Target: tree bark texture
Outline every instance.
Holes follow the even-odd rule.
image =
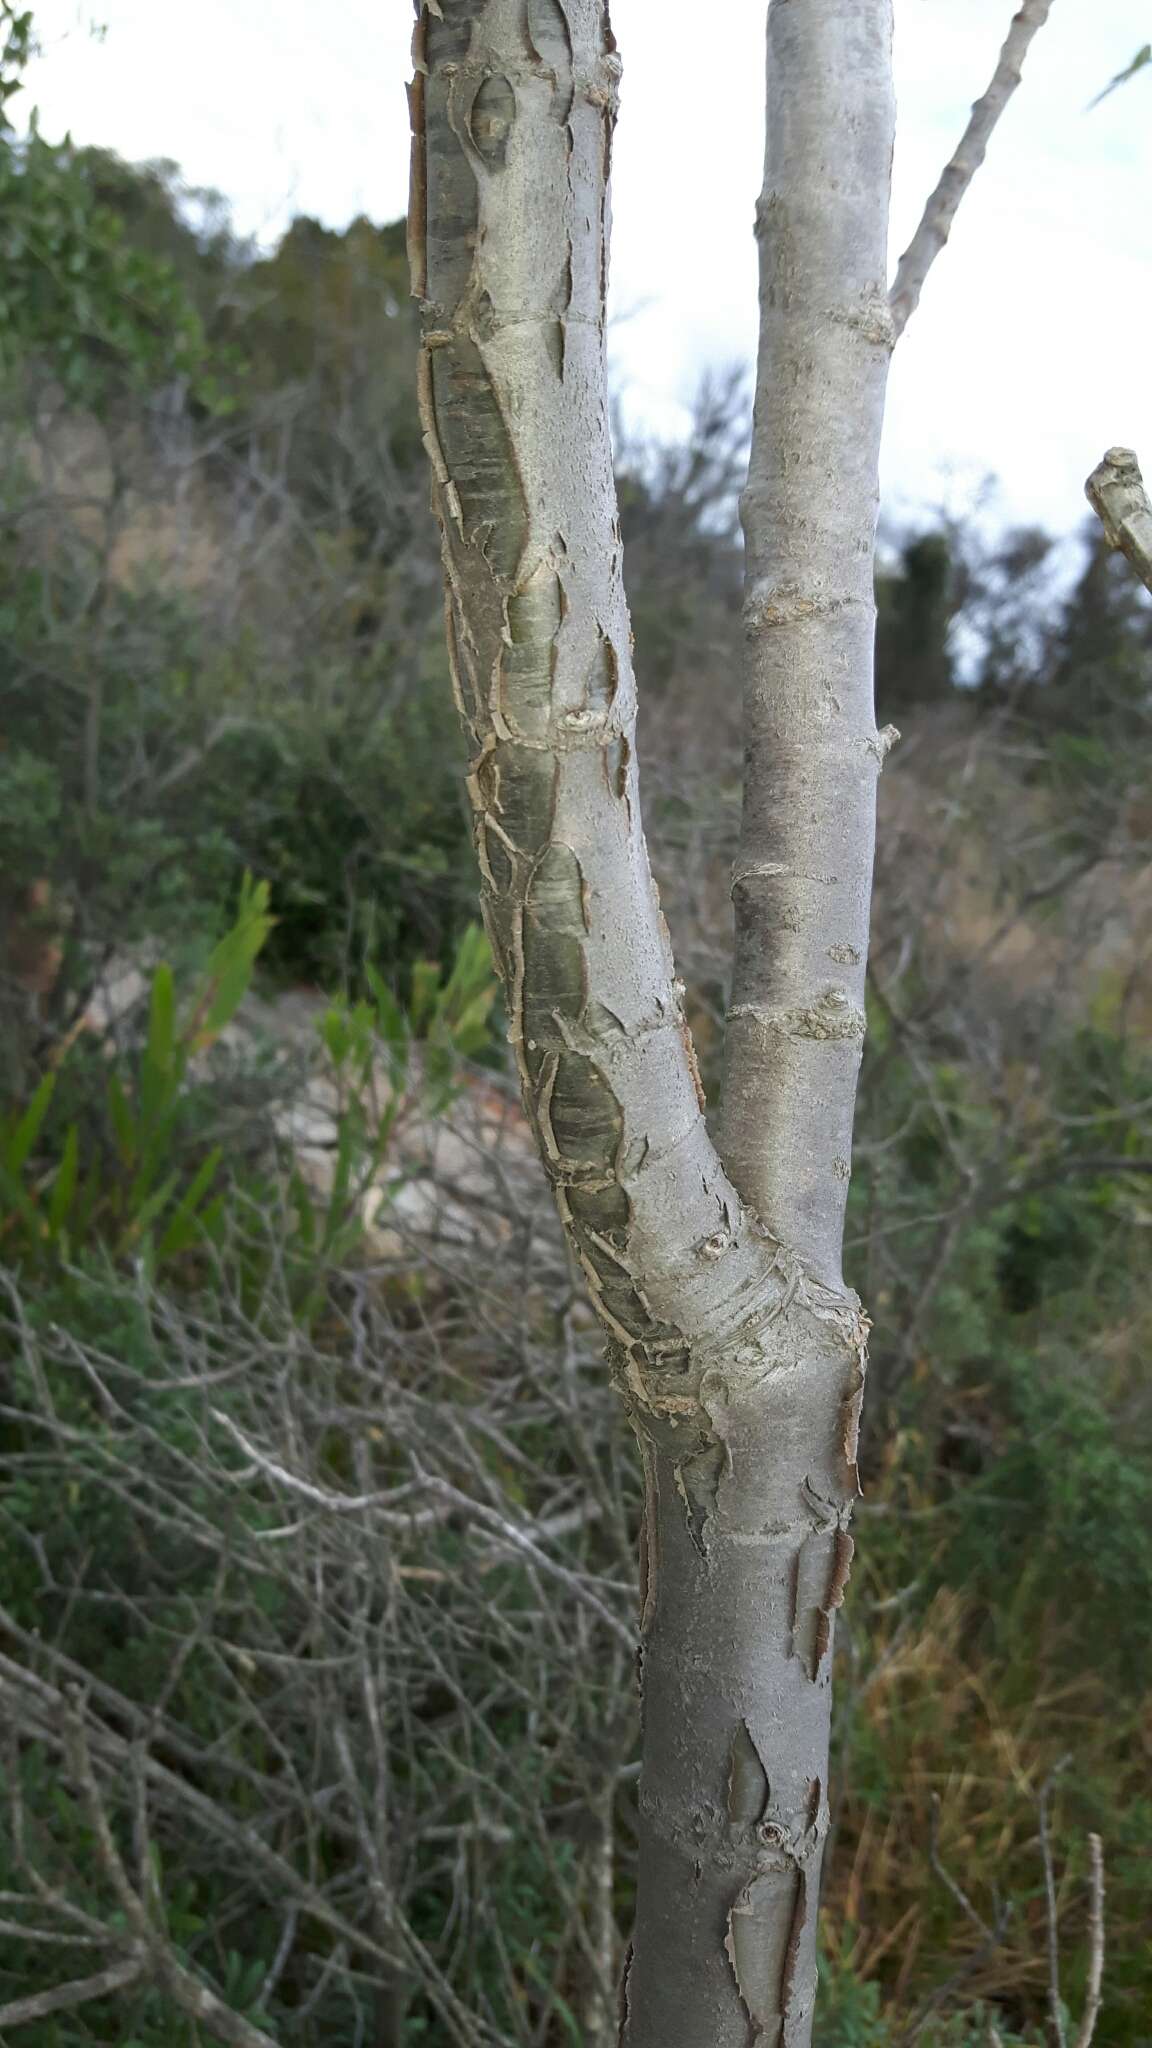
[[[1147,588],[1152,592],[1152,507],[1145,489],[1138,459],[1133,450],[1121,447],[1110,448],[1086,482],[1086,494],[1102,525],[1106,541],[1111,548],[1123,552]]]
[[[829,1681],[834,1615],[847,1581],[867,1322],[839,1279],[838,1239],[860,1037],[875,776],[883,750],[871,720],[871,539],[875,515],[875,448],[888,340],[882,233],[890,149],[889,0],[773,0],[770,36],[775,112],[761,220],[766,318],[776,323],[761,364],[756,455],[745,514],[750,544],[749,799],[741,963],[728,1076],[727,1161],[714,1146],[642,831],[635,745],[635,690],[612,470],[605,359],[608,167],[620,69],[604,0],[417,0],[410,228],[413,287],[422,309],[421,406],[444,550],[449,651],[472,758],[468,774],[485,918],[503,985],[524,1101],[570,1242],[607,1336],[609,1361],[637,1433],[644,1469],[641,1842],[634,1944],[620,1999],[625,2048],[806,2048],[811,2033],[820,1860],[828,1823]]]
[[[750,473],[742,507],[746,547],[745,769],[742,832],[733,888],[736,917],[735,974],[726,1041],[723,1155],[742,1195],[775,1233],[838,1286],[857,1078],[861,1058],[878,772],[894,732],[877,735],[873,709],[874,558],[880,439],[893,332],[886,282],[888,211],[894,128],[891,0],[774,0],[769,9],[765,179],[756,217],[760,256],[760,341]]]

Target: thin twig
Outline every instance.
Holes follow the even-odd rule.
[[[294,1892],[302,1911],[325,1925],[348,1946],[394,1969],[397,1957],[385,1950],[370,1932],[349,1921],[290,1861],[265,1843],[256,1828],[238,1819],[228,1810],[149,1756],[145,1763],[149,1780],[182,1805],[185,1811],[271,1876],[290,1894]],[[403,1918],[397,1920],[396,1934],[419,1969],[429,1996],[434,1999],[459,2048],[479,2048],[482,2041],[502,2038],[481,2032],[475,2020],[455,1994],[427,1948]],[[56,1688],[12,1666],[15,1677],[41,1706],[44,1715],[28,1714],[28,1730],[38,1739],[62,1748],[66,1741],[60,1726],[68,1717],[68,1701]],[[127,1764],[131,1747],[109,1729],[93,1725],[106,1757]],[[15,1694],[2,1701],[6,1713],[15,1714],[20,1710],[20,1698]]]
[[[1048,1806],[1055,1781],[1071,1759],[1064,1758],[1054,1768],[1040,1789],[1038,1800],[1039,1834],[1045,1885],[1049,2017],[1056,2048],[1067,2048],[1066,2029],[1060,1987],[1060,1971],[1058,1909],[1055,1870],[1048,1819]]]
[[[226,1429],[254,1467],[287,1489],[327,1512],[345,1515],[358,1515],[370,1511],[387,1526],[405,1530],[434,1526],[447,1519],[444,1510],[417,1509],[401,1512],[387,1507],[420,1489],[409,1486],[356,1495],[338,1494],[314,1484],[293,1473],[254,1444],[224,1411],[211,1409],[212,1419]],[[251,1475],[241,1472],[230,1475],[240,1484]]]
[[[933,1794],[931,1802],[929,1857],[931,1869],[959,1906],[964,1915],[986,1941],[993,1942],[998,1938],[941,1859],[939,1847],[939,1833],[941,1806],[939,1795]]]
[[[607,1607],[584,1578],[547,1556],[526,1533],[492,1510],[473,1500],[443,1479],[429,1475],[422,1475],[429,1489],[452,1503],[463,1514],[490,1529],[505,1543],[527,1556],[541,1572],[563,1584],[604,1623],[632,1657],[635,1653],[635,1631]]]
[[[0,2007],[0,2028],[12,2029],[111,1995],[130,1986],[140,1978],[144,1970],[144,1956],[137,1952],[88,1977],[48,1988]]]
[[[1008,102],[1020,83],[1023,63],[1032,40],[1048,18],[1052,0],[1023,0],[1004,42],[993,77],[984,95],[973,106],[971,116],[960,142],[930,198],[912,240],[899,264],[889,299],[897,338],[916,309],[930,267],[946,243],[960,204],[984,158],[989,140]]]
[[[980,1937],[979,1945],[951,1976],[932,1990],[898,2039],[898,2048],[913,2048],[929,2020],[975,1970],[982,1966],[1003,1942],[1011,1911],[1010,1903],[996,1899],[996,1919],[993,1925],[988,1924],[963,1889],[944,1864],[939,1851],[940,1798],[934,1794],[931,1801],[929,1855],[931,1868]]]
[[[210,1986],[181,1963],[162,1924],[132,1884],[114,1838],[108,1812],[98,1784],[88,1740],[83,1699],[72,1698],[65,1720],[66,1759],[79,1788],[83,1808],[93,1835],[98,1862],[159,1983],[183,2012],[201,2023],[228,2048],[276,2048],[272,2038],[224,2002]],[[141,1864],[151,1862],[143,1779],[141,1774],[135,1833]],[[143,1765],[142,1753],[137,1749],[134,1754]]]
[[[1104,1881],[1103,1845],[1099,1835],[1089,1835],[1090,1872],[1089,1966],[1085,2005],[1074,2048],[1091,2048],[1101,2006],[1105,1952]]]

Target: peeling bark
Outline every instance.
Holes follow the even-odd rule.
[[[834,333],[779,343],[802,417],[778,417],[762,392],[746,521],[752,543],[750,733],[754,786],[741,866],[746,903],[729,1079],[737,1105],[721,1155],[708,1135],[696,1063],[643,838],[635,744],[636,697],[612,471],[605,366],[607,180],[620,65],[602,0],[420,0],[414,46],[411,264],[424,324],[419,396],[443,546],[454,692],[471,748],[468,775],[485,920],[506,994],[510,1042],[544,1167],[607,1340],[607,1358],[639,1439],[646,1477],[640,1656],[643,1726],[638,1905],[621,2006],[625,2048],[808,2048],[815,1987],[815,1929],[826,1798],[832,1626],[847,1575],[867,1325],[828,1248],[782,1177],[798,1156],[796,1090],[842,1091],[820,1158],[842,1213],[854,1080],[860,1049],[873,789],[882,748],[870,712],[872,442],[856,447],[851,416],[813,459],[830,467],[813,557],[787,523],[762,531],[757,508],[792,458],[764,451],[833,398],[881,388],[889,326],[873,289],[873,228],[843,290],[822,258],[809,291],[803,235],[823,248],[822,210],[845,246],[858,235],[860,202],[765,188],[772,265]],[[859,126],[852,159],[863,179],[887,116],[887,0],[775,0],[776,62],[808,75],[832,66],[813,103],[829,160]],[[813,817],[764,833],[765,809],[815,790]],[[768,152],[800,148],[809,175],[820,154],[795,115]],[[775,1181],[757,1166],[765,1117],[781,1170]],[[782,941],[781,905],[803,911],[801,935]],[[764,766],[776,749],[792,780]],[[831,883],[794,880],[833,867]]]

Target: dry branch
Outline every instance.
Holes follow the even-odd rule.
[[[48,1988],[0,2007],[0,2029],[13,2029],[112,1995],[137,1983],[144,1972],[145,1964],[142,1954],[133,1954],[85,1978]],[[26,1930],[18,1929],[22,1938],[27,1938]]]

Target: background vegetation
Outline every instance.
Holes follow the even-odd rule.
[[[32,25],[5,6],[0,158],[5,275],[0,302],[0,1514],[0,1716],[6,1739],[0,1854],[0,2034],[36,2048],[190,2044],[608,2043],[630,1888],[636,1741],[630,1652],[636,1508],[634,1465],[507,1083],[474,887],[417,422],[402,227],[294,225],[270,255],[237,244],[222,206],[178,175],[17,131],[12,104]],[[1108,1956],[1100,2048],[1150,2048],[1147,1871],[1152,1854],[1152,1408],[1147,1379],[1152,1080],[1148,970],[1152,616],[1124,567],[1087,536],[1072,575],[1048,536],[945,524],[887,538],[878,585],[880,713],[907,733],[885,776],[871,1019],[851,1226],[851,1271],[877,1321],[858,1565],[839,1643],[838,1796],[825,1918],[821,2048],[1005,2048],[1050,2037],[1053,1953],[1068,2014],[1079,2011],[1089,1951],[1088,1834],[1106,1845]],[[745,422],[739,384],[708,387],[682,447],[620,446],[621,497],[644,702],[645,791],[656,862],[714,1092],[738,789],[736,488]]]

